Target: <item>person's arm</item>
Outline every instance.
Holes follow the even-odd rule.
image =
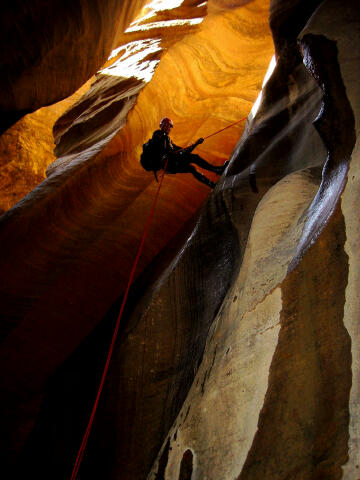
[[[199,138],[195,143],[186,148],[186,151],[190,153],[191,152],[196,148],[196,146],[204,142],[204,139],[203,138]]]
[[[176,145],[172,142],[171,141],[174,151],[182,150],[182,151],[190,153],[191,152],[196,148],[196,146],[204,142],[204,140],[203,138],[199,138],[195,143],[187,147],[183,148]]]
[[[175,151],[182,150],[182,147],[178,146],[171,141],[172,150]]]

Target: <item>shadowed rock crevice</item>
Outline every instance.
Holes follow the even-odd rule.
[[[302,63],[302,59],[297,44],[297,37],[313,12],[322,0],[293,1],[290,10],[287,2],[282,0],[278,1],[272,0],[270,7],[270,16],[269,21],[273,37],[277,60],[274,74],[270,78],[264,88],[263,98],[250,133],[255,133],[246,137],[243,147],[242,161],[248,163],[247,159],[252,159],[252,164],[249,173],[249,183],[254,194],[258,192],[257,181],[262,178],[281,177],[289,173],[289,167],[296,169],[302,167],[314,166],[312,155],[303,155],[299,158],[293,148],[299,145],[299,130],[296,124],[302,124],[304,114],[314,119],[320,107],[320,89],[308,75]],[[311,137],[313,128],[310,124],[301,129],[304,147],[308,143],[310,152],[312,148],[319,148],[315,139],[312,147],[309,141]],[[287,162],[274,162],[272,158],[280,158],[285,156],[289,158]],[[295,102],[293,92],[294,86],[297,91]],[[275,156],[269,159],[268,152]]]
[[[168,460],[169,451],[170,447],[170,439],[168,439],[166,443],[165,447],[161,455],[159,463],[159,467],[158,471],[156,475],[157,480],[164,480],[165,476],[165,472]]]
[[[291,7],[290,9],[288,0],[272,0],[270,8],[270,17],[269,21],[273,36],[276,53],[280,57],[283,64],[287,64],[294,68],[301,58],[296,52],[296,44],[298,35],[304,27],[306,23],[313,13],[323,0],[295,0],[291,2]]]
[[[304,64],[320,86],[323,92],[322,107],[314,123],[327,149],[328,155],[323,171],[323,179],[318,192],[308,211],[308,221],[304,228],[304,234],[299,246],[299,256],[307,249],[320,233],[333,211],[345,186],[347,173],[351,155],[355,145],[356,138],[354,114],[347,96],[338,61],[338,54],[336,42],[330,40],[321,35],[306,34],[301,39],[301,45],[304,56]],[[293,263],[299,261],[296,257]],[[289,268],[293,268],[292,264]]]
[[[180,468],[179,476],[178,480],[191,480],[193,469],[193,454],[191,450],[187,449],[184,453],[181,461]]]
[[[246,135],[240,140],[232,156],[232,161],[228,170],[228,175],[234,174],[247,175],[250,187],[254,193],[265,194],[260,186],[264,181],[270,186],[292,171],[315,166],[323,166],[326,160],[326,151],[318,134],[314,128],[313,123],[321,107],[322,97],[322,91],[301,62],[301,58],[298,54],[298,46],[294,44],[294,55],[299,57],[295,65],[280,58],[274,70],[273,74],[264,88],[262,101],[257,114],[251,125],[247,127]],[[315,156],[311,153],[315,150],[320,154]],[[323,157],[320,155],[323,149]]]

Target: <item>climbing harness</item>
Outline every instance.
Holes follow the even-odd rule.
[[[96,397],[91,413],[90,418],[77,455],[71,476],[71,480],[76,480],[77,475],[81,464],[96,412],[109,368],[110,363],[119,329],[120,323],[128,296],[129,292],[142,251],[154,212],[156,206],[168,163],[168,159],[166,156],[165,164],[160,179],[153,203],[149,214],[147,220],[142,237],[130,274],[115,326],[108,353],[105,365]],[[239,123],[248,117],[245,117],[205,137],[204,140],[213,136]],[[182,151],[190,147],[184,147],[183,149],[176,151],[178,152]]]

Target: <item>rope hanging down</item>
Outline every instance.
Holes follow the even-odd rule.
[[[165,164],[151,209],[146,223],[140,244],[132,268],[117,319],[106,361],[96,398],[92,410],[89,421],[78,452],[71,476],[71,480],[76,480],[77,475],[81,464],[88,440],[95,416],[98,405],[108,371],[116,340],[119,329],[120,323],[129,292],[142,251],[154,212],[158,199],[163,180],[165,175],[168,162],[168,157]],[[239,123],[248,117],[245,117],[205,137],[204,140],[221,132]]]
[[[100,384],[88,424],[80,447],[76,459],[71,477],[71,480],[76,480],[78,472],[84,453],[92,426],[99,401],[109,367],[115,344],[115,343],[124,309],[139,259],[142,252],[145,241],[155,209],[166,170],[167,166],[167,160],[162,174],[155,197],[149,214],[143,234],[131,272],[117,319],[109,350],[103,373],[101,379]]]

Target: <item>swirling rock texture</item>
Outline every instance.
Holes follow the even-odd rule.
[[[25,4],[21,1],[16,0],[3,2],[1,18],[0,38],[2,55],[1,70],[1,91],[7,93],[1,97],[1,127],[2,131],[25,113],[33,111],[42,106],[48,105],[67,97],[80,87],[104,64],[112,48],[116,47],[117,38],[129,24],[146,2],[139,0],[133,1],[123,0],[119,2],[114,0],[96,1],[79,0],[71,1],[57,1],[49,3],[43,0],[31,0]]]
[[[5,212],[44,179],[47,165],[56,159],[53,153],[53,138],[51,130],[54,122],[90,85],[82,86],[106,61],[112,49],[119,44],[122,33],[145,4],[145,0],[94,0],[56,1],[32,0],[25,2],[15,0],[3,2],[0,18],[0,43],[1,49],[0,88],[4,93],[0,100],[0,133],[6,131],[0,142],[0,184],[1,188],[0,213]],[[75,97],[67,98],[79,89]],[[51,106],[29,114],[47,105]],[[14,123],[22,117],[22,122]]]
[[[355,207],[358,198],[359,60],[359,12],[355,1],[345,0],[340,11],[336,0],[271,1],[270,22],[277,58],[277,67],[265,87],[257,117],[250,116],[238,144],[239,128],[209,139],[198,151],[207,159],[219,164],[230,155],[230,166],[204,204],[208,190],[187,175],[166,176],[153,225],[127,309],[80,472],[80,478],[163,479],[355,479],[359,477],[359,385],[358,268],[359,224]],[[69,477],[89,416],[118,310],[117,298],[123,290],[156,186],[151,174],[144,174],[137,161],[142,143],[149,136],[163,112],[175,118],[173,139],[183,145],[248,114],[271,56],[272,45],[267,32],[268,5],[261,1],[208,3],[184,2],[178,18],[185,18],[185,11],[203,12],[204,20],[160,39],[165,53],[150,51],[145,60],[159,62],[150,83],[135,77],[117,79],[100,72],[88,93],[55,126],[58,159],[48,167],[48,178],[0,219],[2,317],[1,378],[3,466],[9,478],[31,476],[60,479]],[[121,38],[124,45],[146,39],[136,28]],[[147,48],[160,33],[151,29]],[[130,47],[124,48],[118,57],[126,60]],[[159,14],[169,21],[170,11]]]
[[[71,96],[53,105],[41,108],[32,114],[28,114],[3,133],[0,138],[0,211],[2,215],[46,178],[46,170],[49,164],[56,160],[54,150],[53,124],[65,111],[89,89],[92,80],[89,80]]]

